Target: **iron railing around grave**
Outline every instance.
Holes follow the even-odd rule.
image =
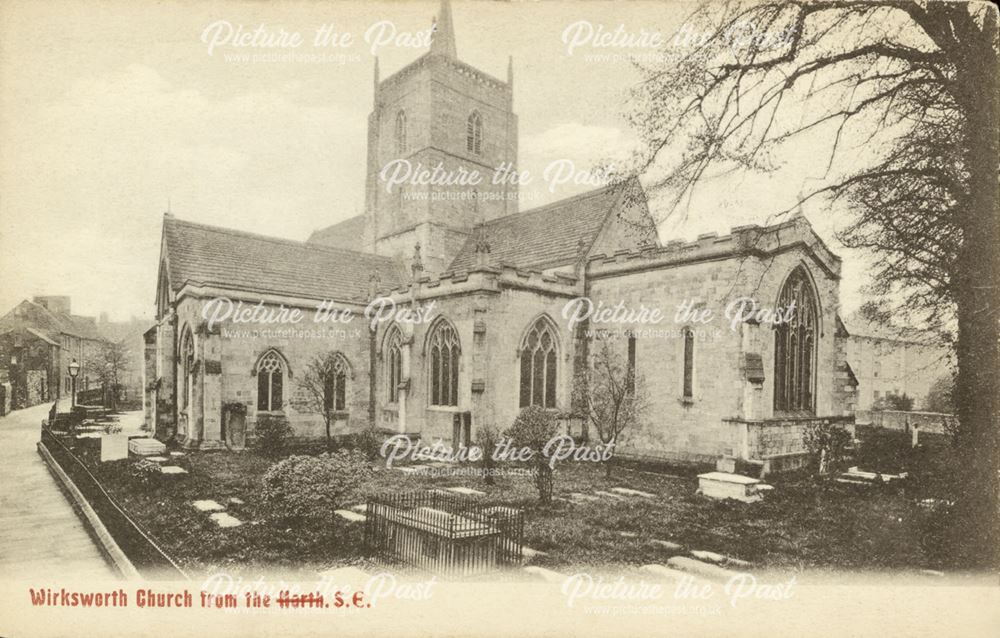
[[[524,510],[507,506],[481,504],[472,499],[435,491],[376,495],[368,500],[365,527],[365,546],[379,559],[394,559],[431,572],[457,577],[481,574],[521,563],[524,526]]]

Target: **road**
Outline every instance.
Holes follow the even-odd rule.
[[[13,579],[59,576],[113,577],[113,572],[36,450],[41,420],[46,417],[51,404],[41,405],[16,411],[0,419],[0,576]]]

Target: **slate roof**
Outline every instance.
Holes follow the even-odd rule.
[[[170,284],[175,291],[188,283],[245,291],[341,301],[363,302],[367,299],[370,274],[377,271],[383,286],[396,286],[402,281],[403,273],[395,261],[391,258],[339,248],[276,238],[180,220],[165,214],[163,228],[166,259]]]
[[[614,184],[527,211],[495,219],[485,223],[486,238],[490,246],[489,265],[509,264],[521,268],[543,268],[573,263],[578,255],[580,240],[589,249],[604,226],[610,212],[630,182]],[[450,265],[449,271],[469,269],[476,264],[475,236],[471,236]]]
[[[61,340],[58,335],[65,334],[85,339],[96,340],[103,339],[93,318],[51,311],[42,305],[30,300],[24,300],[0,319],[0,333],[5,333],[22,327],[49,342],[58,345]]]
[[[313,232],[306,242],[348,249],[354,249],[359,246],[366,229],[365,215],[359,215]]]

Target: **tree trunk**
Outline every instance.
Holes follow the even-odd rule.
[[[986,11],[984,30],[970,29],[959,38],[964,45],[957,77],[957,93],[966,114],[966,158],[969,171],[969,199],[959,218],[962,235],[954,280],[958,327],[955,403],[959,424],[959,446],[962,461],[958,469],[960,481],[954,521],[958,540],[962,546],[957,558],[969,564],[998,564],[998,523],[1000,519],[1000,495],[998,444],[1000,425],[1000,256],[1000,212],[998,208],[998,131],[997,54],[993,44],[997,29],[995,11]]]

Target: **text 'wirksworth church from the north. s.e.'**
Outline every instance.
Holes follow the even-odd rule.
[[[768,463],[772,470],[795,468],[806,458],[802,433],[809,422],[844,418],[855,410],[857,382],[846,360],[847,332],[837,313],[841,261],[822,242],[802,215],[776,225],[736,227],[727,235],[661,243],[640,181],[629,179],[527,211],[518,211],[517,185],[405,185],[387,190],[379,179],[380,168],[397,159],[450,171],[516,166],[519,145],[512,65],[503,81],[460,61],[448,2],[444,2],[430,50],[394,74],[380,79],[376,61],[373,109],[369,118],[365,213],[313,233],[304,243],[164,217],[157,296],[157,323],[146,335],[147,418],[160,439],[176,437],[188,448],[240,448],[262,419],[287,419],[297,437],[324,436],[324,418],[304,400],[298,382],[315,356],[330,352],[336,362],[326,390],[335,435],[373,427],[386,436],[397,433],[464,446],[484,424],[508,428],[522,407],[534,404],[554,411],[573,435],[584,427],[573,386],[595,352],[595,327],[611,333],[624,361],[646,383],[650,405],[643,422],[621,434],[618,454],[681,462],[712,462],[723,454]],[[568,324],[562,309],[574,299],[587,298],[595,305],[673,309],[684,300],[695,300],[721,317],[729,303],[743,296],[758,299],[763,307],[795,307],[791,320],[775,325],[749,319],[736,325],[663,322],[657,326]],[[206,322],[206,305],[219,298],[272,307],[299,308],[310,317],[320,303],[351,315],[347,323],[282,326]],[[421,321],[370,321],[363,311],[375,297],[388,298],[399,311],[433,308]]]

